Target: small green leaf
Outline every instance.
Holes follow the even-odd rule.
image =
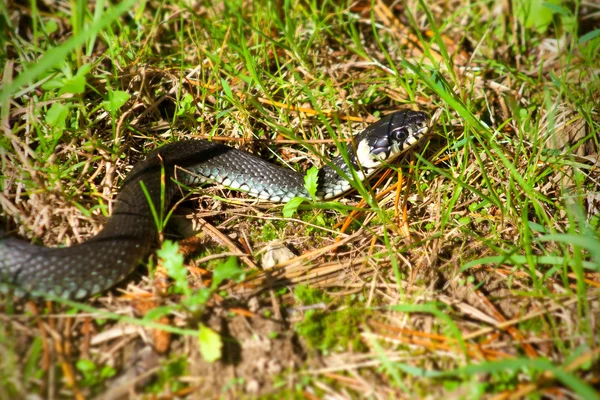
[[[289,218],[293,216],[293,215],[297,210],[300,204],[305,201],[305,199],[300,197],[294,197],[285,204],[282,210],[282,213],[285,218]]]
[[[64,84],[62,75],[58,75],[49,80],[45,82],[41,85],[41,88],[46,91],[51,91],[57,89],[62,88]]]
[[[50,127],[63,129],[66,125],[66,119],[68,115],[69,111],[69,107],[57,102],[52,105],[46,114],[45,121]]]
[[[101,370],[99,376],[100,380],[105,380],[105,379],[113,377],[116,373],[116,370],[112,367],[108,366],[104,366]]]
[[[600,29],[596,29],[594,30],[593,30],[580,37],[578,41],[579,44],[583,44],[588,41],[600,36]]]
[[[542,233],[548,233],[549,231],[546,227],[542,225],[532,221],[527,221],[527,226],[533,231],[539,232]]]
[[[57,73],[54,77],[43,84],[42,88],[47,91],[59,89],[59,96],[66,93],[75,94],[82,94],[85,90],[86,80],[86,76],[91,69],[91,64],[85,64],[80,67],[75,75],[70,75],[70,69],[67,68],[67,76],[63,73]]]
[[[471,223],[471,218],[467,216],[457,219],[459,220],[458,221],[459,225],[466,225]]]
[[[198,336],[200,351],[204,359],[209,362],[213,362],[218,360],[221,358],[222,342],[220,335],[215,332],[209,328],[201,324]]]
[[[184,264],[184,259],[183,255],[179,253],[179,247],[177,243],[169,240],[165,240],[160,248],[157,252],[158,257],[161,259],[163,265],[167,271],[168,275],[175,281],[175,286],[178,291],[188,294],[191,292],[187,283],[187,275],[188,271]]]
[[[177,243],[169,240],[165,240],[161,248],[157,251],[157,255],[163,260],[163,264],[170,276],[174,277],[176,279],[187,274],[187,270],[183,266],[183,256],[178,252],[179,248]]]
[[[224,280],[229,279],[234,280],[243,279],[244,274],[244,270],[239,267],[238,262],[236,257],[229,257],[226,261],[221,263],[214,269],[213,274],[213,279],[211,287],[214,289],[220,285]]]
[[[82,372],[90,372],[95,370],[96,369],[96,365],[90,360],[86,359],[81,359],[77,361],[76,366],[77,370],[81,371]]]
[[[548,0],[546,3],[539,0],[516,0],[514,7],[515,7],[515,14],[518,20],[527,28],[534,28],[537,32],[542,33],[546,31],[553,20],[554,10],[547,6],[552,4],[559,5],[561,0]]]
[[[567,8],[559,4],[559,3],[555,4],[548,2],[543,2],[542,5],[547,8],[553,11],[553,13],[558,14],[564,17],[568,17],[572,16],[572,12]]]
[[[62,87],[59,92],[59,95],[66,93],[77,94],[82,94],[85,90],[86,80],[86,76],[91,69],[91,64],[84,64],[79,68],[77,72],[74,76],[63,79],[63,83]]]
[[[85,90],[86,79],[85,76],[77,76],[64,80],[62,86],[59,91],[59,96],[66,93],[75,94],[82,94]]]
[[[304,178],[304,185],[306,189],[314,201],[316,199],[316,195],[318,183],[318,169],[313,166],[307,172]]]
[[[181,100],[180,100],[176,114],[177,116],[181,116],[186,113],[190,111],[193,100],[193,97],[188,93],[187,92]]]
[[[182,298],[181,302],[190,310],[198,310],[202,306],[206,304],[210,298],[212,294],[212,290],[205,288],[201,288],[186,297]]]
[[[233,94],[231,88],[225,79],[221,79],[221,84],[226,95],[230,100],[233,100]]]
[[[58,30],[58,24],[55,20],[51,19],[50,19],[44,24],[42,24],[42,28],[47,35],[50,35]]]
[[[129,100],[130,96],[127,92],[121,91],[109,91],[108,95],[108,99],[102,103],[104,108],[109,112],[116,112]]]

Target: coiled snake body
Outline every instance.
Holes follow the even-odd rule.
[[[199,140],[186,140],[162,146],[134,167],[125,180],[116,198],[113,213],[102,230],[86,242],[66,248],[50,248],[34,245],[21,239],[10,237],[0,238],[0,281],[32,294],[49,294],[68,298],[81,299],[106,290],[127,276],[137,264],[147,256],[158,237],[158,230],[152,212],[168,205],[181,186],[195,187],[207,181],[246,192],[253,196],[276,202],[285,202],[294,197],[311,198],[304,186],[304,177],[302,173],[276,166],[248,153],[220,144]],[[389,115],[368,127],[353,139],[356,147],[348,146],[347,164],[341,155],[319,170],[318,178],[317,199],[327,199],[338,196],[351,188],[348,178],[352,179],[351,167],[359,180],[365,179],[381,166],[384,160],[389,161],[413,145],[428,129],[429,118],[426,113],[404,110]]]

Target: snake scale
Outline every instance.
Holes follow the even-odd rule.
[[[146,159],[135,166],[125,179],[116,198],[113,213],[99,233],[83,243],[63,248],[50,248],[31,244],[27,241],[6,235],[0,238],[0,282],[4,288],[11,287],[34,295],[47,294],[73,299],[82,299],[104,291],[122,280],[149,254],[160,235],[151,211],[167,207],[182,186],[193,188],[209,182],[245,192],[252,196],[275,202],[285,202],[295,197],[311,198],[304,186],[304,174],[277,166],[248,153],[222,144],[200,140],[185,140],[165,145],[149,154]],[[348,180],[354,176],[360,180],[366,179],[384,164],[414,145],[428,131],[429,117],[423,112],[403,110],[388,115],[368,127],[354,138],[354,146],[348,146],[346,161],[340,155],[318,171],[317,198],[323,200],[339,196],[353,187]]]

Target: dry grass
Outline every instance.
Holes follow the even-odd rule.
[[[554,13],[549,27],[532,25],[515,2],[439,2],[435,4],[367,2],[338,5],[287,1],[208,4],[152,1],[120,18],[93,41],[36,76],[26,67],[51,49],[93,27],[94,5],[76,2],[26,7],[11,3],[2,13],[7,23],[1,119],[5,137],[0,141],[2,217],[13,232],[51,246],[82,242],[100,230],[126,172],[150,150],[166,142],[199,137],[222,141],[303,171],[338,151],[334,145],[389,111],[410,106],[436,115],[433,134],[413,153],[367,184],[371,199],[353,193],[335,205],[307,206],[292,218],[283,218],[280,205],[264,204],[220,188],[203,188],[177,206],[179,230],[191,229],[198,234],[181,242],[192,288],[207,288],[223,253],[238,255],[248,278],[223,285],[200,311],[181,309],[182,297],[153,257],[126,282],[86,304],[14,301],[7,295],[0,302],[0,398],[17,398],[33,392],[47,398],[140,396],[145,392],[161,398],[211,396],[420,398],[442,395],[458,398],[582,398],[598,389],[600,261],[597,256],[600,204],[599,36],[582,41],[600,23],[600,9],[590,2],[578,3],[577,13],[568,3]],[[223,360],[212,364],[201,360],[196,330],[201,323],[224,337]],[[260,264],[273,240],[283,244],[295,255],[264,271]],[[83,91],[73,93],[71,76],[86,63],[91,65]],[[118,110],[110,111],[103,104],[116,89],[131,96]],[[9,83],[28,71],[32,78],[16,88]],[[68,107],[56,123],[57,104]]]

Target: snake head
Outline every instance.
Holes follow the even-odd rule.
[[[390,114],[367,128],[356,138],[355,142],[357,146],[356,154],[358,162],[363,168],[373,169],[379,167],[383,161],[390,161],[403,152],[411,147],[428,131],[430,118],[426,113],[418,111],[407,110],[403,110],[398,112]]]

